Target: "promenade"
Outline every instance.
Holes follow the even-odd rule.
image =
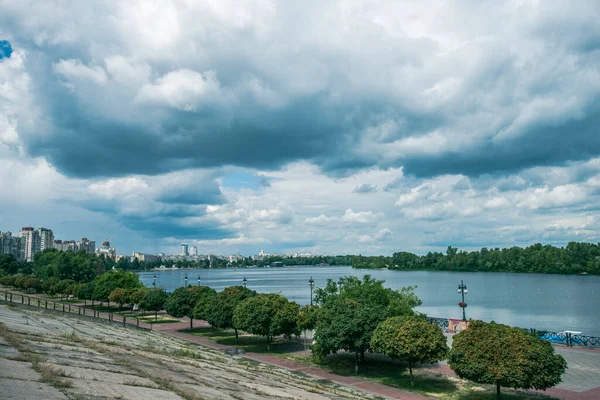
[[[560,399],[569,400],[600,400],[600,348],[567,347],[555,344],[555,350],[567,360],[568,368],[562,378],[562,382],[556,387],[547,390],[540,393]],[[249,352],[245,352],[241,357],[285,369],[291,372],[329,381],[342,385],[355,388],[381,397],[393,399],[427,399],[428,397],[387,386],[361,378],[334,374],[317,367],[310,367],[298,362],[272,355]],[[232,346],[222,345],[209,338],[197,336],[184,331],[190,328],[189,319],[184,318],[180,323],[161,324],[153,325],[141,322],[137,324],[131,318],[124,322],[131,327],[138,326],[143,329],[149,330],[219,351],[226,351],[231,352]],[[106,321],[110,321],[114,324],[123,323],[122,317],[115,314],[104,312],[94,312],[95,318]],[[427,370],[448,375],[455,376],[454,372],[444,363],[426,367]],[[197,328],[210,326],[205,322],[194,320],[193,327]],[[21,304],[20,293],[13,291],[13,303]],[[25,295],[29,297],[42,300],[40,308],[45,308],[45,299],[36,295]],[[71,305],[71,315],[83,315],[75,311],[77,305]],[[30,305],[37,307],[37,301]],[[63,310],[61,304],[57,311]],[[87,316],[91,316],[88,309]],[[49,309],[53,310],[52,305]]]

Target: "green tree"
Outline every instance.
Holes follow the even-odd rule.
[[[448,351],[447,340],[440,327],[436,324],[429,323],[426,319],[412,316],[410,317],[391,317],[379,324],[373,334],[371,341],[372,350],[378,353],[394,359],[399,359],[408,362],[410,376],[411,386],[414,386],[413,373],[413,366],[417,363],[433,363],[444,359]]]
[[[126,289],[118,288],[116,288],[110,293],[108,297],[110,301],[114,302],[119,304],[119,308],[122,308],[124,303],[128,302],[128,293]]]
[[[145,295],[148,290],[148,289],[144,287],[142,287],[138,288],[130,289],[126,290],[129,301],[132,311],[133,313],[133,310],[136,304],[138,305],[140,304],[142,299]],[[143,310],[142,306],[140,308]]]
[[[63,279],[56,284],[53,289],[55,293],[60,295],[61,299],[66,295],[68,295],[69,290],[70,286],[76,283],[74,280],[67,279]]]
[[[275,336],[282,335],[288,337],[294,334],[299,334],[297,323],[299,311],[299,306],[295,303],[290,302],[283,296],[276,294],[258,294],[243,301],[236,307],[233,317],[233,325],[237,328],[252,334],[263,336],[267,339],[267,349],[270,350],[270,344]]]
[[[190,329],[193,329],[194,310],[200,293],[196,287],[181,287],[176,289],[169,297],[165,304],[165,311],[170,315],[176,318],[188,317],[190,320]]]
[[[415,315],[414,308],[422,303],[414,292],[414,288],[410,287],[394,290],[383,286],[384,280],[376,280],[365,274],[362,280],[356,277],[342,277],[337,284],[330,279],[324,288],[317,289],[315,298],[321,305],[321,309],[318,313],[315,335],[316,344],[313,349],[313,355],[317,358],[323,358],[342,349],[356,353],[356,357],[363,361],[365,352],[370,350],[371,336],[378,324],[389,317],[396,316]],[[344,329],[337,329],[338,325]]]
[[[55,293],[54,289],[55,285],[57,285],[59,281],[57,278],[53,277],[47,279],[42,282],[42,288],[43,292],[49,295],[54,295]]]
[[[142,309],[155,312],[155,321],[157,321],[157,313],[164,308],[166,302],[168,298],[168,294],[165,292],[164,288],[154,288],[146,291],[140,302],[140,306]]]
[[[209,306],[214,302],[216,295],[216,291],[210,287],[204,286],[197,286],[188,288],[192,294],[194,298],[195,306],[193,312],[193,318],[200,320],[207,320]]]
[[[116,289],[119,288],[127,290],[130,289],[135,289],[143,287],[143,285],[136,274],[131,272],[127,272],[119,269],[115,269],[107,272],[98,277],[94,281],[94,289],[92,299],[100,301],[105,301],[110,303],[109,295]]]
[[[206,312],[206,320],[210,325],[220,329],[234,329],[236,338],[236,346],[238,343],[238,330],[233,321],[234,312],[237,306],[243,301],[248,298],[256,296],[256,292],[242,286],[231,286],[216,294],[215,298],[208,306]]]
[[[316,326],[318,313],[320,309],[318,306],[312,305],[306,305],[302,307],[301,306],[298,318],[298,328],[302,331],[310,330],[314,330]]]
[[[555,353],[551,344],[523,330],[492,322],[472,321],[467,329],[454,336],[452,348],[448,354],[448,364],[456,372],[459,377],[478,383],[495,385],[497,390],[497,399],[501,399],[501,387],[508,387],[516,389],[533,389],[544,390],[554,386],[561,382],[561,376],[565,371],[567,364],[563,357]]]
[[[35,277],[30,277],[26,280],[25,285],[25,289],[28,291],[32,291],[32,290],[36,292],[41,288],[41,283],[39,279]]]

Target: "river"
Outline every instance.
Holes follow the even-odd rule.
[[[141,281],[147,286],[151,287],[156,273],[156,284],[170,291],[184,285],[184,279],[187,274],[189,285],[197,285],[199,276],[202,283],[219,291],[228,286],[242,284],[243,277],[247,277],[247,287],[259,292],[280,293],[289,299],[302,305],[310,303],[310,291],[308,281],[311,275],[315,281],[315,288],[324,286],[328,278],[336,280],[342,276],[349,275],[361,277],[366,274],[385,281],[385,286],[395,289],[405,286],[416,285],[416,292],[423,302],[419,310],[432,317],[453,318],[462,318],[462,311],[457,305],[461,299],[457,289],[462,279],[469,290],[465,297],[467,318],[498,322],[513,326],[556,331],[568,330],[581,331],[585,335],[600,336],[600,276],[466,272],[421,271],[364,270],[341,266],[331,267],[291,267],[269,268],[166,270],[139,273]]]

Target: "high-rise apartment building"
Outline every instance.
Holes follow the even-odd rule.
[[[54,237],[53,233],[51,229],[42,228],[38,228],[37,230],[39,238],[39,248],[36,248],[35,252],[42,251],[49,249],[54,248]]]
[[[40,240],[39,233],[32,227],[23,227],[19,233],[20,243],[21,246],[19,254],[19,260],[31,262],[36,252],[38,252],[40,247]]]
[[[89,253],[94,253],[96,250],[96,246],[95,241],[92,241],[87,238],[82,238],[81,241],[77,241],[78,252],[79,250],[83,250]]]
[[[189,248],[187,243],[183,243],[181,244],[180,255],[183,256],[188,256],[189,254]]]
[[[196,246],[192,246],[190,253],[191,256],[198,256],[198,250]]]
[[[9,254],[14,255],[15,259],[20,260],[20,242],[21,242],[20,238],[12,236],[12,232],[0,232],[0,254]]]

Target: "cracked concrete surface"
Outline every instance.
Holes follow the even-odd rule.
[[[268,365],[254,362],[195,345],[154,332],[141,331],[35,311],[7,307],[2,305],[0,309],[0,320],[4,326],[0,328],[0,391],[2,399],[75,399],[79,400],[128,399],[184,399],[189,400],[212,399],[234,400],[293,399],[315,400],[340,399],[365,399],[371,396],[355,389],[335,384],[323,384],[312,378],[298,376],[289,371]]]

